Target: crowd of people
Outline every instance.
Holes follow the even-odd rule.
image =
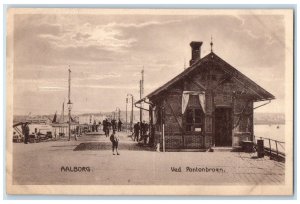
[[[112,129],[112,131],[118,131],[118,132],[122,131],[122,124],[123,124],[121,120],[120,119],[117,121],[114,119],[111,120],[105,119],[102,124],[103,126],[103,131],[105,134],[107,138],[109,135],[110,129]]]
[[[132,131],[133,140],[138,142],[143,141],[144,141],[144,144],[146,144],[149,137],[149,124],[144,121],[140,123],[140,122],[135,123],[133,127],[133,133]],[[111,130],[113,132],[118,132],[122,131],[122,124],[123,124],[120,119],[118,121],[114,119],[110,120],[109,119],[105,119],[102,123],[103,127],[103,131],[105,134],[107,138],[108,136],[109,138]]]
[[[106,119],[102,121],[103,132],[105,133],[106,137],[110,137],[109,138],[112,143],[112,149],[114,156],[115,154],[119,155],[118,149],[119,137],[116,133],[122,131],[122,121],[119,119],[118,121],[114,119],[110,119],[112,120],[106,118]],[[142,123],[138,122],[134,124],[132,136],[133,136],[133,140],[139,142],[143,141],[146,145],[149,137],[149,124],[144,121]],[[29,130],[28,123],[24,123],[22,126],[22,132],[24,136],[24,142],[26,145],[29,141]],[[89,127],[90,131],[94,132],[98,132],[100,128],[101,124],[101,122],[96,123],[96,121],[94,121],[94,123],[90,126]],[[77,134],[79,134],[79,126],[77,126],[76,131]],[[111,133],[110,135],[110,131],[112,131]]]
[[[94,122],[91,126],[91,131],[94,132],[98,132],[99,130],[99,128],[101,124],[100,120],[97,124],[96,120],[94,120]]]
[[[147,140],[149,136],[148,131],[149,133],[149,127],[148,122],[147,124],[144,120],[142,123],[138,122],[134,125],[133,130],[133,136],[134,134],[133,140],[138,142],[140,141],[144,141],[144,144],[148,143],[147,142]]]

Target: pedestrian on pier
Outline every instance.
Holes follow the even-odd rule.
[[[116,130],[115,131],[117,130],[116,121],[117,120],[113,119],[111,120],[112,130]]]
[[[103,132],[106,134],[107,120],[108,119],[104,119],[102,123],[103,127]]]
[[[107,120],[106,125],[106,129],[105,127],[106,131],[105,133],[107,138],[109,135],[110,129],[112,125],[112,123],[111,122]]]
[[[119,118],[118,125],[118,132],[122,131],[121,130],[122,124],[123,124]]]
[[[28,144],[29,138],[29,134],[30,130],[29,129],[28,122],[27,122],[23,124],[22,127],[22,132],[24,136],[24,143],[27,144]]]
[[[149,126],[148,125],[144,120],[141,126],[142,127],[141,132],[142,136],[140,140],[144,139],[142,140],[144,140],[144,144],[146,144],[147,143],[148,133]]]
[[[139,137],[140,127],[140,123],[139,122],[135,124],[134,127],[134,142],[135,140],[138,141]]]
[[[114,156],[115,154],[115,149],[118,156],[119,155],[120,155],[118,151],[118,147],[119,137],[116,133],[114,129],[113,132],[111,136],[110,135],[110,140],[112,143],[112,151]]]

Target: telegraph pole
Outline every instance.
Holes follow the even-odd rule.
[[[140,99],[144,98],[143,97],[144,87],[144,66],[141,72],[141,75],[142,79],[140,81]],[[143,117],[143,111],[144,110],[140,109],[140,123],[142,123]],[[143,107],[143,104],[141,104],[141,107]]]
[[[70,99],[71,91],[71,75],[70,64],[69,67],[69,71],[68,69],[69,74],[68,81],[68,104],[67,102],[68,106],[68,123],[69,135],[68,139],[70,142],[71,136],[71,114],[72,104]],[[76,137],[75,139],[77,139]]]
[[[142,87],[141,89],[142,85],[142,80],[140,80],[140,100],[142,97]],[[142,121],[142,110],[140,107],[140,124]]]
[[[127,128],[128,130],[127,117],[127,111],[128,99],[128,95],[126,98],[126,124],[125,122],[126,126],[126,133],[128,131]]]

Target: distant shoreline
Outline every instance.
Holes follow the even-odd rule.
[[[284,125],[285,123],[285,114],[283,113],[254,113],[253,122],[254,125]],[[51,122],[54,116],[54,114],[49,114],[51,115],[38,115],[32,116],[34,115],[29,116],[21,115],[14,115],[13,117],[14,121],[22,121],[29,117],[36,117],[42,119],[49,120],[47,121]],[[89,113],[81,114],[77,114],[73,116],[83,117],[86,117],[95,116],[93,117],[109,115],[109,112],[103,112],[101,113],[93,113],[87,114]],[[121,110],[120,115],[120,119],[124,121],[126,120],[126,112]],[[139,113],[138,111],[134,111],[133,115],[134,117],[132,118],[139,118]],[[148,114],[144,115],[144,118],[147,122],[148,118],[146,115],[147,115]],[[57,115],[58,118],[61,115]]]
[[[259,123],[261,122],[257,122],[253,124],[256,125],[285,125],[285,122],[269,122],[265,123],[263,122]]]

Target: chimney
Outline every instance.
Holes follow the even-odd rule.
[[[199,59],[200,59],[201,51],[202,42],[192,41],[190,44],[192,52],[192,57],[190,61],[190,66],[196,61]]]

